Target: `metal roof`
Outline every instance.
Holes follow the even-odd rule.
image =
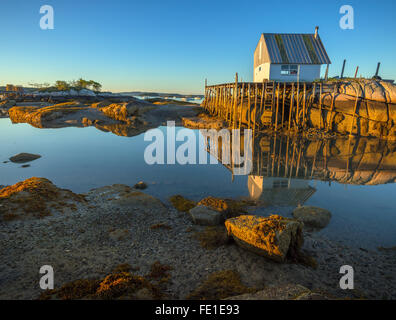
[[[280,64],[282,63],[287,64],[291,63],[302,64],[332,64],[321,41],[319,35],[315,38],[314,34],[274,34],[264,33],[264,40],[268,49],[269,57],[271,63]]]

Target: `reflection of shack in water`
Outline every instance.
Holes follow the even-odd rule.
[[[250,198],[254,200],[261,200],[268,204],[283,206],[294,206],[303,205],[315,192],[317,190],[309,185],[309,180],[292,179],[272,177],[268,177],[249,175],[248,180],[248,187]]]
[[[316,190],[309,185],[309,180],[334,181],[344,184],[361,185],[377,185],[396,182],[396,142],[370,138],[341,138],[309,141],[298,137],[275,136],[259,136],[252,139],[251,148],[252,171],[244,173],[248,175],[248,187],[251,198],[256,199],[260,198],[274,204],[288,204],[292,205],[303,204]],[[235,167],[232,163],[225,166],[233,173]],[[221,154],[222,144],[220,140],[217,145],[218,150],[217,154]],[[241,153],[246,145],[242,143],[245,139],[241,138]],[[215,156],[212,151],[208,148],[209,152]],[[221,160],[221,156],[216,158]]]

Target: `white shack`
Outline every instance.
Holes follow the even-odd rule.
[[[254,74],[253,76],[254,82],[261,82],[267,80],[285,82],[291,82],[302,81],[311,82],[320,78],[321,68],[322,64],[332,64],[328,56],[318,33],[318,27],[315,27],[315,34],[285,34],[263,33],[260,38],[254,53]]]

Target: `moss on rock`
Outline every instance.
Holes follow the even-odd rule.
[[[179,211],[184,212],[188,212],[188,211],[196,206],[196,202],[195,202],[191,200],[187,199],[180,195],[174,195],[169,198],[169,200],[174,207]]]

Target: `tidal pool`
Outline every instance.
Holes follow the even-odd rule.
[[[82,193],[94,188],[118,183],[132,185],[141,180],[146,182],[149,187],[146,191],[166,202],[169,196],[179,194],[191,199],[198,200],[208,195],[220,197],[247,197],[262,201],[266,207],[262,210],[257,210],[258,214],[278,213],[287,217],[298,204],[313,205],[330,210],[333,216],[329,225],[320,232],[330,239],[348,245],[374,249],[380,246],[388,247],[396,245],[396,153],[391,144],[375,140],[357,140],[339,139],[334,141],[306,143],[284,138],[260,136],[254,139],[252,160],[253,168],[249,175],[232,175],[233,168],[222,164],[148,165],[144,158],[144,150],[152,142],[144,140],[144,134],[133,137],[124,137],[101,131],[93,127],[81,128],[39,129],[26,124],[12,124],[9,119],[0,119],[0,185],[10,185],[34,176],[47,178],[59,187]],[[20,164],[5,162],[12,156],[22,152],[41,154],[41,158],[30,163],[30,167],[22,168]],[[193,130],[197,139],[201,134],[199,130]],[[159,127],[161,131],[166,135],[166,127]],[[208,154],[208,161],[214,158]]]

